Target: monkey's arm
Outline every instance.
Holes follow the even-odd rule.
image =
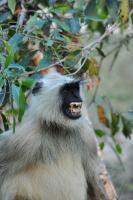
[[[87,121],[83,131],[82,132],[83,146],[83,150],[82,154],[83,164],[87,181],[88,185],[88,194],[91,200],[116,200],[117,198],[115,191],[112,192],[114,192],[113,196],[110,197],[106,189],[104,179],[103,181],[103,176],[108,176],[106,169],[104,164],[98,155],[97,143],[93,129],[90,125],[87,124]],[[112,186],[111,184],[110,186]]]

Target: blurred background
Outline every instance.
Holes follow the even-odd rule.
[[[129,110],[133,110],[133,73],[133,43],[130,44],[130,51],[123,49],[121,51],[114,66],[110,72],[109,67],[112,57],[111,56],[105,60],[102,67],[101,78],[101,84],[99,90],[99,94],[106,96],[110,99],[112,104],[115,109],[121,112],[125,113]],[[130,139],[125,139],[119,132],[117,139],[121,145],[123,150],[121,155],[119,159],[113,150],[110,145],[111,140],[104,138],[106,144],[102,155],[106,163],[107,167],[113,182],[116,187],[120,200],[133,200],[133,175],[132,171],[133,167],[133,137]],[[99,125],[97,117],[94,119],[95,108],[93,106],[89,109],[89,113],[91,116],[91,120],[93,120],[94,126],[99,127]]]

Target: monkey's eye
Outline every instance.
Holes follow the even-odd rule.
[[[32,94],[34,94],[34,95],[38,93],[43,86],[43,83],[41,82],[37,82],[32,90]]]

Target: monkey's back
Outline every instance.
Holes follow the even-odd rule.
[[[6,199],[6,191],[9,187],[11,191],[12,190],[13,195],[16,194],[16,199],[25,199],[25,197],[29,200],[61,200],[86,200],[87,198],[86,187],[87,189],[86,181],[80,158],[78,156],[72,157],[69,153],[61,156],[63,157],[55,164],[56,163],[47,164],[39,163],[35,165],[30,165],[26,167],[20,172],[14,176],[15,177],[8,180],[7,180],[3,186],[3,193],[5,190],[5,195],[2,200],[5,200],[9,198],[7,197]],[[15,187],[15,192],[14,190]]]

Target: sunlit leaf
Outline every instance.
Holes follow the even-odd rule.
[[[97,112],[99,120],[99,121],[107,127],[109,127],[109,122],[106,116],[105,111],[103,106],[99,105],[97,105]]]
[[[19,111],[18,120],[21,121],[25,110],[26,104],[26,100],[24,92],[23,93],[22,88],[20,88],[19,93]]]
[[[8,6],[12,13],[14,13],[16,5],[16,0],[8,0]]]
[[[12,50],[12,47],[10,43],[4,40],[5,41],[3,41],[6,48],[8,54],[11,54]]]
[[[120,7],[120,17],[122,22],[124,23],[128,20],[129,12],[129,1],[127,0],[121,0]]]
[[[64,3],[56,3],[54,6],[53,12],[54,10],[54,12],[63,14],[68,11],[69,11],[70,7],[68,4]]]
[[[104,22],[104,19],[103,19],[98,16],[86,16],[85,19],[85,21],[90,21],[88,20],[99,22]]]
[[[10,65],[13,59],[12,48],[12,46],[6,41],[4,41],[5,46],[7,51],[7,55],[5,61],[5,67],[8,67],[9,63]]]
[[[99,74],[100,68],[99,64],[98,64],[96,59],[94,58],[91,58],[87,59],[83,67],[83,70],[87,71],[85,72],[88,73],[89,77],[92,77],[100,75]]]
[[[20,88],[14,84],[11,85],[12,95],[14,100],[18,107],[19,107],[19,98]]]
[[[26,87],[27,88],[32,88],[30,87],[34,84],[34,80],[30,78],[25,78],[27,79],[22,80],[21,85]]]

